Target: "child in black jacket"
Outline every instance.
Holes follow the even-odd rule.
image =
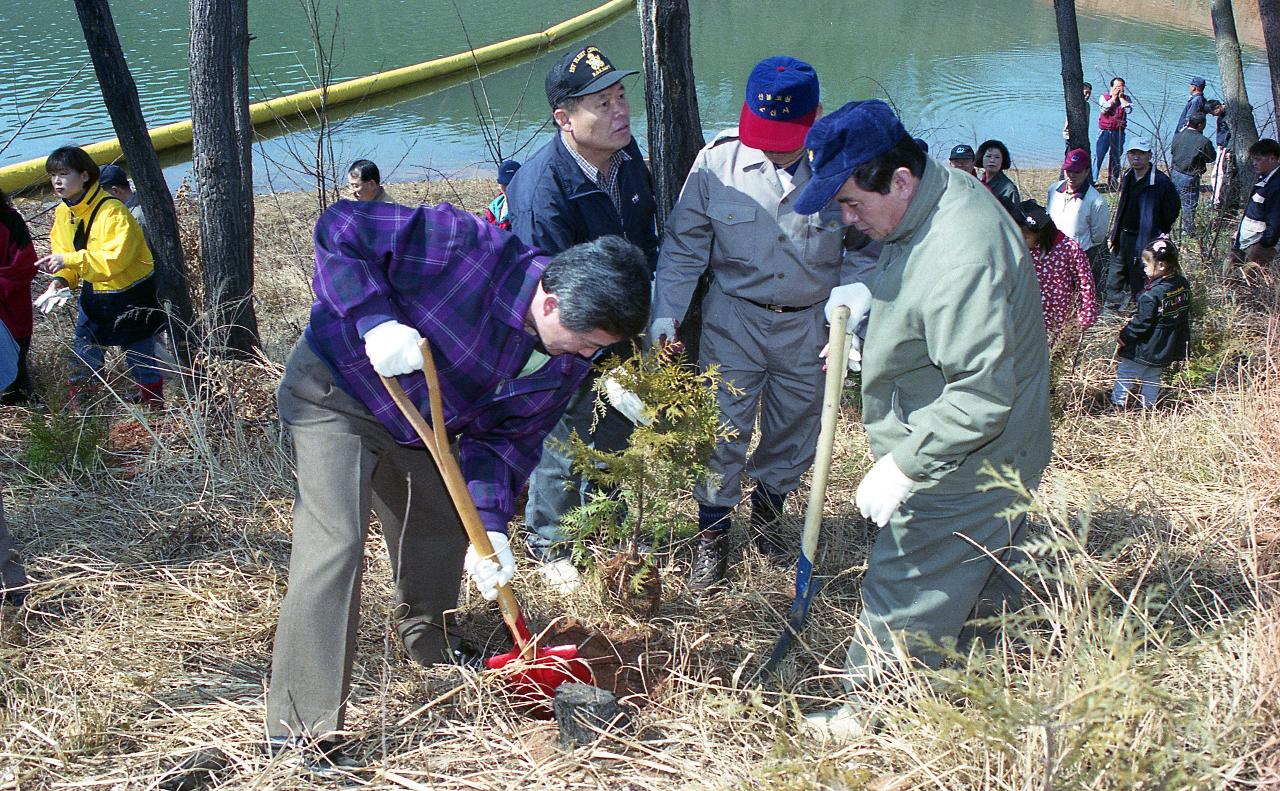
[[[1187,357],[1190,339],[1190,284],[1181,273],[1177,249],[1165,235],[1150,242],[1142,253],[1143,268],[1151,285],[1139,295],[1135,317],[1119,332],[1117,380],[1110,398],[1116,406],[1128,406],[1131,398],[1145,408],[1154,407],[1160,390],[1161,377],[1164,367]]]

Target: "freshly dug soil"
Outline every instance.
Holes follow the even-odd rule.
[[[545,645],[573,644],[579,646],[579,657],[587,661],[591,667],[596,686],[614,693],[625,703],[636,706],[646,705],[650,695],[670,675],[672,655],[670,640],[655,629],[640,627],[630,627],[620,630],[604,630],[584,623],[576,619],[567,619],[551,629],[541,642]]]

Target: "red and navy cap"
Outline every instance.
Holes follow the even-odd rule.
[[[819,82],[816,72],[810,64],[791,57],[775,56],[763,60],[753,68],[748,79],[739,124],[739,139],[748,147],[768,151],[794,151],[803,147],[805,137],[816,118],[819,100]]]

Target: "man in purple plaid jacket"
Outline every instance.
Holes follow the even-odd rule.
[[[397,628],[408,655],[424,665],[448,660],[457,644],[446,632],[445,613],[456,606],[463,564],[487,599],[515,572],[506,532],[517,494],[538,460],[544,439],[585,377],[597,350],[643,331],[649,313],[650,275],[642,251],[619,237],[603,237],[548,258],[510,234],[446,203],[435,207],[340,201],[321,215],[315,230],[315,294],[310,323],[289,357],[278,394],[280,414],[295,443],[297,483],[289,580],[276,637],[267,710],[272,747],[333,738],[342,728],[355,650],[365,541],[370,508],[379,515],[394,575]],[[475,558],[435,465],[377,377],[395,375],[421,413],[430,415],[418,341],[428,338],[439,371],[446,426],[469,489],[496,549],[496,558]]]

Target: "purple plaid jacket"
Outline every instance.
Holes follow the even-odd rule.
[[[314,286],[317,297],[306,334],[314,351],[332,367],[341,385],[369,409],[400,444],[422,447],[410,423],[400,414],[365,355],[362,335],[377,324],[393,319],[417,329],[430,343],[438,369],[447,431],[458,447],[461,468],[486,529],[504,532],[514,510],[515,496],[539,459],[543,441],[590,370],[590,362],[575,355],[557,355],[535,373],[516,379],[538,340],[524,329],[525,318],[548,259],[513,236],[450,204],[412,208],[389,203],[342,201],[330,207],[318,220],[314,236],[316,259]],[[421,372],[398,378],[414,404],[429,418],[428,392]]]

